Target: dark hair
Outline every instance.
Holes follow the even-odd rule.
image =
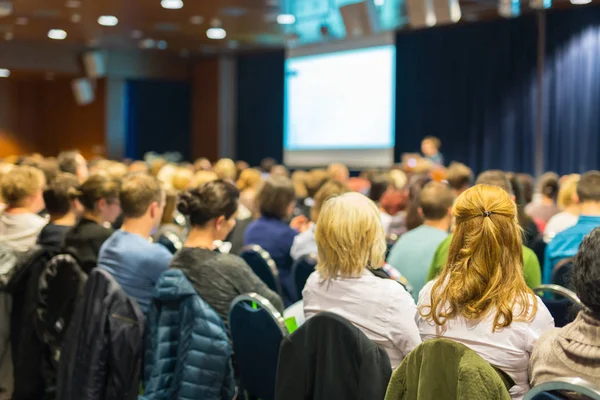
[[[163,190],[157,178],[143,173],[133,173],[124,177],[121,183],[119,196],[123,215],[128,218],[138,218],[144,215],[152,203],[157,202],[159,205],[162,201]]]
[[[270,158],[266,158],[261,161],[260,166],[262,172],[266,173],[270,173],[272,169],[277,163],[276,159]]]
[[[507,176],[515,197],[515,202],[517,206],[517,215],[519,224],[523,230],[523,243],[527,246],[531,245],[531,242],[540,234],[533,220],[525,211],[525,207],[527,204],[525,197],[525,192],[521,183],[518,178],[517,174],[508,173]]]
[[[409,231],[418,227],[423,224],[423,217],[418,213],[419,205],[419,198],[421,191],[425,185],[431,181],[431,178],[425,174],[419,174],[411,176],[408,185],[409,196],[406,214],[406,226]]]
[[[290,179],[282,176],[273,176],[264,181],[256,196],[261,215],[282,220],[286,219],[288,216],[288,207],[295,199],[295,193],[293,185]]]
[[[477,178],[475,185],[484,184],[488,185],[497,186],[507,191],[510,195],[514,195],[513,189],[508,178],[508,174],[503,171],[499,170],[489,170],[481,173]]]
[[[116,200],[119,196],[119,185],[117,181],[103,174],[94,174],[87,179],[83,184],[76,188],[72,188],[69,192],[69,197],[78,199],[85,209],[89,211],[95,211],[96,202],[101,199]]]
[[[472,184],[474,177],[472,170],[464,164],[456,162],[452,162],[448,168],[446,172],[446,179],[451,188],[458,191],[460,190],[464,190]]]
[[[577,185],[577,193],[580,202],[600,202],[600,171],[588,171],[582,175]]]
[[[558,195],[559,187],[559,178],[557,174],[552,172],[549,172],[542,175],[539,180],[539,192],[544,196],[553,199],[555,202]]]
[[[236,212],[238,208],[239,191],[233,184],[220,180],[215,180],[204,184],[200,186],[181,193],[178,204],[178,209],[183,215],[188,216],[191,226],[203,226],[210,220],[223,216],[229,220]]]
[[[578,252],[574,259],[572,282],[574,290],[584,305],[588,308],[595,314],[597,318],[600,318],[600,228],[597,228],[592,231],[583,239]]]
[[[453,192],[447,184],[439,182],[429,182],[424,186],[419,195],[419,207],[421,208],[424,218],[428,220],[440,220],[448,215],[448,211],[453,205],[455,197]]]
[[[516,178],[520,183],[523,189],[523,193],[524,199],[525,204],[529,204],[533,201],[534,187],[534,180],[532,176],[528,174],[522,173],[518,173],[520,174],[516,174]]]
[[[77,173],[78,160],[77,159],[80,153],[76,151],[66,151],[60,153],[57,158],[58,167],[60,171],[70,173],[76,175]]]
[[[63,216],[69,212],[71,205],[71,199],[70,192],[79,185],[79,180],[75,175],[68,173],[59,173],[53,181],[49,183],[43,193],[44,202],[47,210],[51,216]]]
[[[380,174],[375,176],[370,179],[370,183],[369,198],[376,203],[380,201],[384,194],[388,189],[391,184],[391,179],[386,174]]]

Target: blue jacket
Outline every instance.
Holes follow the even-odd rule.
[[[148,316],[144,372],[145,394],[138,399],[142,400],[230,400],[236,395],[236,388],[231,359],[232,352],[222,319],[196,292],[184,273],[180,270],[171,269],[164,272],[159,279],[153,293],[153,297]]]

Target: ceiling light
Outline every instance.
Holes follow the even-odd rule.
[[[77,0],[70,0],[66,2],[65,5],[68,8],[79,8],[81,5],[81,1]]]
[[[226,32],[223,28],[217,27],[212,27],[214,28],[209,28],[206,33],[208,38],[217,40],[224,39],[226,36]]]
[[[0,69],[0,78],[8,78],[10,75],[10,70],[6,69]]]
[[[164,40],[160,40],[156,43],[156,47],[161,50],[163,50],[167,49],[168,45],[166,41]]]
[[[189,21],[191,24],[198,25],[202,24],[204,22],[204,18],[201,16],[195,15],[197,16],[192,16]]]
[[[52,29],[48,32],[48,36],[50,39],[57,40],[64,40],[67,36],[67,32],[61,29]]]
[[[181,9],[184,5],[182,0],[162,0],[161,2],[161,6],[166,9]]]
[[[281,14],[277,16],[277,22],[282,25],[290,25],[295,23],[296,19],[294,15],[290,14]]]
[[[106,26],[116,26],[119,22],[117,17],[109,15],[104,15],[99,17],[97,21],[99,25]]]
[[[582,5],[591,3],[592,0],[571,0],[571,4],[576,5]]]
[[[81,22],[82,18],[80,14],[75,13],[71,15],[71,22],[76,23],[77,23]]]
[[[8,16],[12,14],[13,8],[12,3],[8,1],[0,1],[0,17],[4,17]]]

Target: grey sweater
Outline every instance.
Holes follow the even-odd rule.
[[[231,302],[239,295],[254,292],[268,299],[278,311],[283,311],[283,303],[279,295],[268,288],[253,272],[243,259],[237,256],[203,248],[195,248],[185,247],[174,256],[169,267],[182,270],[186,275],[202,299],[208,303],[221,317],[228,330],[228,315]]]

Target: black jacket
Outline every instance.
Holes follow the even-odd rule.
[[[280,351],[275,400],[383,400],[392,371],[387,353],[366,337],[364,333],[343,318],[332,313],[322,312],[311,318],[295,332],[283,340]]]
[[[115,400],[136,399],[138,393],[140,361],[143,348],[143,316],[137,305],[126,296],[112,276],[106,271],[96,268],[90,274],[85,288],[83,297],[77,306],[63,343],[58,372],[57,385],[57,400]]]
[[[114,231],[106,228],[94,221],[82,218],[73,228],[66,233],[64,241],[64,250],[70,254],[73,254],[78,261],[84,271],[88,274],[97,266],[98,256],[101,247],[105,240],[109,238]]]

